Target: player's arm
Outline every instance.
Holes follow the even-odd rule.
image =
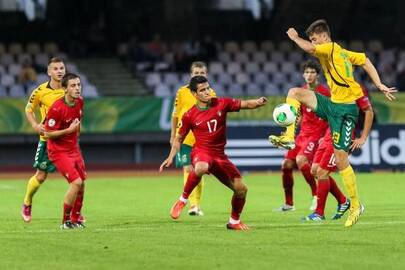
[[[168,156],[161,164],[159,170],[159,172],[162,172],[164,168],[169,167],[172,163],[175,156],[180,150],[181,145],[184,139],[183,135],[177,134],[172,143],[170,152]]]
[[[241,100],[240,110],[241,109],[254,109],[263,106],[267,103],[267,99],[266,97],[262,97],[258,99],[245,100]]]
[[[176,130],[178,122],[178,117],[172,116],[171,126],[171,130],[170,143],[172,145],[174,140],[176,136]]]
[[[178,123],[179,114],[181,105],[181,96],[180,89],[179,89],[176,94],[173,110],[172,114],[171,125],[171,129],[170,144],[172,145],[176,135],[176,131]]]
[[[365,118],[363,127],[360,138],[356,138],[353,142],[351,146],[351,150],[354,150],[362,147],[366,141],[371,130],[372,125],[374,117],[374,114],[372,106],[369,106],[364,109],[361,110],[365,113]]]
[[[45,131],[44,126],[42,123],[38,123],[38,122],[35,115],[35,110],[38,106],[39,102],[39,95],[38,90],[34,90],[31,95],[25,109],[25,114],[28,121],[32,127],[38,134],[43,135],[44,131]]]
[[[76,119],[75,119],[68,128],[60,130],[49,130],[47,129],[44,134],[45,134],[45,137],[52,139],[60,137],[71,133],[78,132],[79,132],[80,126],[80,120]]]
[[[394,87],[387,87],[386,85],[382,84],[378,73],[375,67],[372,63],[367,57],[365,63],[362,67],[370,77],[373,82],[378,89],[383,93],[388,100],[395,100],[395,96],[391,93],[397,92],[396,88]]]
[[[293,28],[289,28],[287,32],[286,32],[289,38],[293,41],[302,49],[308,53],[313,54],[315,53],[315,47],[311,42],[300,37],[299,36],[297,31]]]

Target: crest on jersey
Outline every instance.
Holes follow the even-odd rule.
[[[313,111],[309,108],[306,108],[307,113],[308,112],[309,112]]]
[[[48,122],[49,127],[53,127],[55,125],[56,121],[54,119],[50,119]]]
[[[220,118],[222,114],[222,112],[221,111],[217,111],[219,112],[217,113]]]

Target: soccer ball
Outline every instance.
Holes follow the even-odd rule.
[[[276,123],[281,126],[286,127],[294,123],[296,119],[297,115],[297,112],[294,107],[286,103],[283,103],[276,106],[273,111],[273,118]]]

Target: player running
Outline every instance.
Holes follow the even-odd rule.
[[[346,228],[354,225],[358,220],[362,212],[362,208],[359,200],[356,182],[356,176],[349,162],[348,154],[351,144],[351,135],[358,117],[358,110],[355,101],[363,95],[361,88],[354,78],[353,73],[353,65],[362,67],[370,77],[377,88],[390,100],[396,99],[392,94],[397,91],[394,87],[390,88],[381,83],[380,77],[374,66],[364,53],[358,53],[347,50],[343,48],[337,43],[332,41],[329,27],[325,20],[317,20],[309,26],[306,32],[311,42],[301,38],[293,27],[287,31],[287,35],[301,48],[305,51],[315,56],[319,59],[330,89],[331,89],[331,98],[326,97],[308,90],[300,88],[290,88],[286,101],[298,111],[302,103],[313,110],[320,117],[328,121],[332,134],[336,164],[346,189],[351,201],[350,213],[345,223]],[[287,128],[285,133],[280,136],[269,135],[269,140],[275,145],[289,149],[294,148],[295,124],[292,124]]]
[[[318,146],[319,139],[323,136],[328,125],[326,121],[321,119],[310,109],[301,104],[301,112],[302,116],[301,120],[300,131],[296,139],[296,147],[286,153],[285,157],[282,164],[282,181],[285,197],[285,203],[274,211],[282,211],[282,212],[295,210],[293,199],[293,187],[294,183],[293,174],[293,170],[296,165],[300,170],[306,181],[310,186],[313,198],[310,210],[315,210],[317,201],[317,187],[316,182],[311,172],[311,164],[316,150]],[[319,75],[321,68],[317,62],[311,60],[306,62],[302,66],[303,76],[306,83],[303,87],[304,88],[326,96],[330,96],[329,88],[319,83]]]
[[[227,113],[237,111],[241,109],[254,109],[263,106],[268,102],[264,96],[256,100],[243,100],[227,98],[215,98],[211,96],[211,90],[207,78],[203,76],[196,76],[190,79],[189,86],[197,100],[196,105],[186,112],[182,118],[180,130],[174,140],[168,158],[161,163],[160,172],[166,167],[170,166],[174,157],[179,150],[182,142],[190,130],[193,131],[196,141],[191,153],[191,158],[193,169],[189,175],[182,194],[179,199],[173,206],[170,214],[173,219],[178,219],[182,210],[187,204],[189,196],[192,191],[198,184],[204,174],[212,174],[222,183],[233,191],[231,216],[227,225],[227,229],[240,230],[248,230],[249,228],[239,220],[246,200],[247,188],[242,179],[240,172],[225,154],[224,149],[226,142],[226,121]]]
[[[186,85],[178,89],[176,96],[172,117],[172,122],[170,144],[172,144],[180,127],[180,123],[179,119],[181,119],[185,112],[187,112],[190,108],[196,104],[196,99],[187,85]],[[190,131],[184,140],[179,151],[176,156],[176,167],[180,168],[183,167],[183,176],[184,184],[186,183],[189,173],[192,168],[190,156],[191,150],[195,142],[194,134]],[[190,203],[189,215],[198,216],[202,216],[203,213],[200,207],[201,196],[203,189],[204,180],[203,178],[190,195],[189,199]],[[191,72],[191,78],[198,75],[207,77],[208,75],[207,65],[203,62],[196,61],[192,63],[190,70]],[[215,92],[211,88],[211,96],[216,96]]]
[[[79,76],[72,73],[68,73],[62,79],[61,84],[66,94],[61,98],[54,102],[47,115],[45,129],[45,135],[48,139],[48,154],[50,159],[55,165],[59,172],[66,178],[69,183],[69,187],[64,199],[62,224],[59,228],[63,229],[84,228],[84,224],[79,218],[83,202],[86,174],[85,167],[78,140],[80,129],[80,124],[83,114],[83,100],[81,96],[81,84]]]

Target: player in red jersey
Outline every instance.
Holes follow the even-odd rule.
[[[274,210],[283,212],[295,210],[293,199],[293,187],[294,183],[293,174],[293,170],[296,165],[306,180],[310,187],[313,199],[309,210],[315,210],[317,199],[317,187],[316,182],[311,172],[311,163],[318,145],[318,141],[324,134],[328,126],[327,121],[321,119],[310,109],[301,104],[301,110],[302,116],[301,121],[300,132],[296,139],[296,147],[286,153],[285,157],[282,164],[282,180],[285,197],[285,204]],[[318,63],[312,60],[310,60],[302,64],[303,77],[304,77],[306,83],[303,88],[312,90],[326,96],[330,96],[329,88],[319,83],[319,75],[321,68]]]
[[[304,220],[321,221],[325,219],[324,215],[324,211],[327,197],[329,192],[336,198],[338,205],[335,213],[332,217],[333,220],[340,219],[350,207],[350,199],[345,197],[336,184],[334,180],[330,175],[330,173],[336,171],[337,167],[336,168],[332,136],[329,127],[316,152],[311,169],[311,172],[314,174],[318,181],[318,190],[317,194],[318,200],[315,212],[305,217]],[[372,126],[374,116],[373,109],[366,90],[362,87],[364,96],[355,101],[360,110],[364,113],[365,117],[363,127],[360,138],[355,138],[355,134],[353,134],[354,139],[351,146],[351,151],[360,148],[366,142]],[[365,206],[361,206],[363,212]]]
[[[81,84],[79,76],[68,72],[63,78],[61,82],[62,87],[65,91],[65,96],[55,101],[49,110],[47,115],[45,129],[45,135],[48,139],[48,155],[50,159],[55,165],[59,172],[66,178],[69,183],[69,187],[64,199],[63,216],[61,229],[85,228],[83,223],[78,220],[82,206],[84,191],[84,181],[86,177],[85,167],[82,155],[79,147],[78,140],[80,129],[80,124],[83,114],[83,100],[81,96]]]
[[[193,147],[191,154],[191,159],[194,170],[190,172],[182,194],[179,199],[173,206],[171,210],[171,217],[175,219],[179,218],[182,210],[188,202],[188,198],[191,192],[200,181],[203,174],[212,174],[222,183],[233,191],[233,196],[231,201],[232,209],[231,216],[227,225],[227,229],[240,230],[248,230],[249,228],[239,220],[245,203],[247,191],[247,187],[242,180],[241,174],[234,164],[229,160],[224,151],[226,140],[226,121],[227,113],[237,111],[241,109],[254,109],[265,105],[268,100],[264,97],[254,100],[245,100],[226,98],[213,98],[210,94],[210,89],[208,81],[204,76],[195,76],[190,80],[189,87],[193,94],[196,98],[197,102],[192,108],[183,115],[180,129],[172,145],[170,153],[166,160],[163,161],[160,167],[160,173],[165,167],[169,167],[172,163],[173,159],[180,148],[181,143],[189,131],[191,130],[196,138],[196,142]]]

